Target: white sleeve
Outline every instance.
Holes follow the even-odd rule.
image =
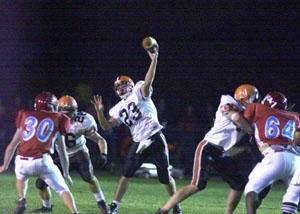
[[[120,125],[122,122],[119,115],[119,105],[120,107],[119,103],[117,104],[109,110],[109,114],[111,118],[112,117],[116,120],[117,120]]]
[[[93,116],[88,113],[86,113],[85,118],[83,125],[84,131],[85,136],[88,137],[94,135],[94,133],[98,131],[97,125],[95,120]]]
[[[150,92],[150,93],[148,97],[143,97],[141,90],[141,88],[144,83],[144,81],[138,81],[135,86],[134,89],[134,91],[132,92],[136,93],[139,98],[140,99],[145,100],[149,100],[151,98],[153,91],[153,89],[151,85]]]

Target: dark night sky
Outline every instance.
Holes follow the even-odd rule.
[[[299,43],[300,23],[298,17],[297,5],[277,5],[266,3],[247,5],[231,5],[230,1],[221,5],[198,1],[198,4],[185,1],[160,1],[159,5],[151,5],[151,1],[123,1],[118,5],[99,3],[85,3],[78,1],[40,1],[28,3],[6,3],[2,0],[0,18],[0,70],[1,74],[0,85],[1,99],[10,100],[13,104],[16,95],[32,98],[41,91],[46,90],[54,92],[58,96],[67,93],[76,96],[75,87],[80,83],[89,83],[94,89],[93,93],[103,94],[104,99],[115,99],[112,89],[113,80],[119,75],[125,74],[136,80],[143,79],[151,60],[141,46],[142,39],[150,35],[157,39],[160,46],[160,52],[156,78],[154,82],[154,99],[163,98],[167,99],[169,105],[181,108],[180,104],[193,103],[200,109],[208,102],[218,103],[221,94],[233,94],[236,87],[244,83],[254,84],[263,96],[270,91],[282,91],[290,101],[300,105],[299,96]]]

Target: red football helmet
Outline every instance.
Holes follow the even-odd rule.
[[[264,98],[261,103],[272,108],[282,109],[286,109],[287,107],[287,99],[285,95],[283,93],[279,92],[269,92]]]
[[[58,108],[58,102],[57,97],[53,94],[49,92],[42,92],[36,96],[34,104],[34,109],[37,110],[42,111],[40,110],[47,111],[57,112]]]
[[[78,106],[76,101],[72,96],[66,95],[59,98],[58,103],[58,107],[59,111],[64,113],[68,115],[71,119],[77,111]]]
[[[114,82],[114,89],[116,93],[121,99],[125,99],[130,95],[132,91],[134,86],[134,82],[133,81],[130,77],[126,76],[118,76]]]
[[[239,101],[242,105],[246,106],[251,103],[255,101],[255,99],[258,99],[259,95],[257,88],[255,86],[247,84],[242,84],[244,85],[240,85],[236,90],[234,96],[235,99]]]

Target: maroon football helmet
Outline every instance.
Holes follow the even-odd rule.
[[[261,103],[272,108],[282,109],[286,109],[287,107],[287,99],[285,95],[283,93],[279,92],[269,92],[264,98]]]
[[[39,111],[41,110],[48,111],[57,112],[58,108],[58,101],[57,97],[53,94],[49,92],[42,92],[36,96],[34,105],[34,109]]]

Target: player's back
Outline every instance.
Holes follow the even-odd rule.
[[[59,135],[65,135],[69,128],[70,124],[69,118],[65,115],[61,113],[57,112],[44,111],[24,110],[20,110],[17,117],[16,122],[16,127],[21,129],[21,142],[16,153],[22,156],[35,157],[39,156],[45,153],[53,153],[53,148],[54,142]]]
[[[246,108],[244,115],[249,121],[255,125],[255,137],[259,145],[261,141],[262,142],[267,143],[271,145],[287,145],[292,144],[293,136],[294,132],[300,123],[299,114],[295,112],[273,108],[264,105],[259,103],[252,103]]]

